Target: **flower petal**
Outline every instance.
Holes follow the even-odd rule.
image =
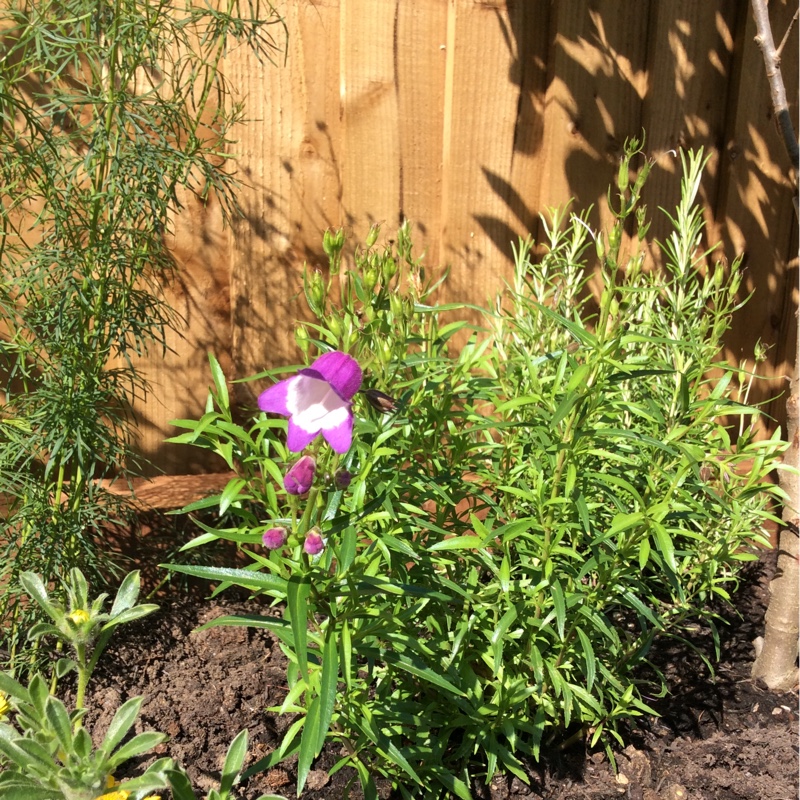
[[[295,452],[300,452],[321,432],[320,428],[309,431],[295,424],[294,419],[290,418],[288,423],[287,434],[287,446],[290,451]]]
[[[263,411],[288,416],[290,412],[287,406],[287,399],[290,387],[293,382],[297,380],[297,375],[282,381],[270,387],[261,393],[258,399],[258,406]]]
[[[300,370],[301,374],[317,373],[314,377],[319,376],[330,384],[343,400],[348,401],[352,399],[360,388],[362,381],[362,371],[357,361],[351,356],[339,351],[333,351],[324,354],[317,358],[307,370]]]
[[[349,450],[352,442],[353,422],[353,416],[349,412],[344,420],[333,426],[325,426],[322,430],[323,436],[336,453],[343,454]]]
[[[326,427],[334,427],[350,414],[350,403],[342,399],[335,390],[327,381],[313,377],[307,374],[300,374],[289,388],[287,395],[287,406],[295,424],[307,431],[319,431]]]

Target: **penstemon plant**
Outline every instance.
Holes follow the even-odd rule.
[[[702,620],[717,637],[712,600],[729,601],[738,568],[765,539],[761,529],[780,490],[763,483],[783,446],[778,437],[758,442],[744,421],[734,442],[725,423],[732,417],[747,421],[758,413],[739,402],[734,369],[717,361],[722,337],[737,306],[738,273],[715,266],[703,273],[702,214],[695,201],[704,162],[701,153],[683,154],[682,198],[663,249],[663,268],[645,269],[643,243],[648,223],[639,199],[651,165],[632,168],[642,148],[631,141],[620,168],[611,231],[593,231],[588,216],[555,211],[536,260],[532,241],[519,243],[514,282],[484,314],[485,329],[447,320],[463,308],[432,304],[434,289],[412,251],[407,225],[391,246],[377,247],[375,229],[344,272],[342,232],[325,234],[330,274],[305,274],[305,293],[316,322],[299,325],[296,339],[309,365],[254,376],[272,382],[259,395],[260,414],[246,427],[234,421],[225,378],[212,355],[213,387],[202,419],[176,421],[186,431],[172,440],[211,449],[237,473],[222,493],[189,506],[187,512],[217,508],[220,521],[183,547],[187,550],[218,539],[234,540],[253,562],[243,569],[172,564],[169,569],[215,581],[215,593],[235,584],[272,599],[281,614],[220,618],[210,625],[249,625],[273,631],[288,658],[288,695],[276,711],[299,713],[276,751],[244,775],[298,755],[298,794],[326,741],[337,741],[345,754],[331,770],[352,766],[368,798],[377,797],[377,779],[388,779],[404,797],[471,797],[471,785],[503,771],[527,780],[526,761],[578,739],[610,749],[626,723],[652,711],[645,699],[669,688],[647,657],[659,636],[680,636],[686,625]],[[589,247],[599,257],[602,292],[595,304],[587,292]],[[632,254],[623,251],[623,231],[633,229]],[[469,337],[459,351],[450,344],[455,333]]]

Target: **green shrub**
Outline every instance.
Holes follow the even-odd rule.
[[[682,199],[663,249],[663,268],[644,269],[645,218],[638,201],[650,164],[629,177],[639,146],[632,142],[619,171],[617,220],[608,234],[593,231],[586,215],[555,214],[537,260],[531,241],[518,246],[515,281],[484,314],[486,328],[479,331],[456,319],[463,307],[432,305],[433,290],[412,250],[406,225],[393,245],[375,248],[376,230],[343,274],[342,235],[325,234],[331,276],[306,275],[306,295],[317,322],[297,328],[304,355],[335,350],[353,355],[367,376],[353,400],[354,434],[351,449],[339,455],[317,437],[303,452],[315,462],[291,467],[296,495],[283,488],[292,459],[283,434],[287,422],[260,413],[247,429],[234,422],[224,377],[212,356],[213,389],[203,418],[176,422],[186,432],[173,439],[216,451],[237,474],[221,494],[190,506],[188,511],[218,507],[221,520],[185,548],[220,539],[235,541],[254,561],[248,570],[172,565],[170,569],[214,580],[218,591],[235,584],[273,598],[283,614],[217,619],[211,623],[266,627],[278,637],[289,660],[289,694],[278,710],[299,713],[278,750],[249,771],[268,767],[297,753],[300,788],[327,738],[341,743],[347,753],[334,768],[353,765],[368,797],[376,797],[375,777],[389,778],[405,797],[470,797],[470,783],[505,771],[527,780],[525,763],[549,747],[581,736],[610,750],[622,723],[651,712],[644,698],[668,689],[647,658],[658,636],[678,636],[691,619],[713,625],[712,598],[727,600],[741,562],[752,558],[750,544],[767,544],[760,530],[777,489],[762,484],[782,447],[778,438],[757,442],[745,422],[735,442],[723,423],[732,417],[747,421],[758,412],[737,402],[736,370],[717,361],[740,281],[735,264],[729,276],[718,265],[703,275],[702,214],[695,201],[703,163],[701,154],[683,155]],[[602,290],[597,301],[586,290],[591,245],[599,257]],[[624,230],[633,227],[632,254],[623,255]],[[452,341],[455,334],[470,336],[456,354]],[[261,382],[291,368],[255,376]]]

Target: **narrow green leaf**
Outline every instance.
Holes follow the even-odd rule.
[[[56,698],[51,696],[47,700],[45,704],[45,714],[48,725],[57,738],[60,746],[66,754],[71,754],[73,750],[72,739],[72,731],[69,716],[62,702]]]
[[[136,604],[140,590],[140,574],[137,569],[127,574],[118,590],[111,609],[110,614],[112,618],[123,611],[130,608]]]
[[[295,644],[294,653],[298,661],[298,667],[303,680],[308,684],[307,621],[308,598],[310,593],[310,585],[309,578],[305,576],[294,576],[288,581],[287,592],[287,602]]]
[[[586,687],[588,691],[591,691],[596,675],[596,661],[594,651],[590,641],[587,635],[579,626],[576,630],[582,649],[582,653],[584,660],[586,672]]]
[[[22,572],[19,577],[19,582],[25,592],[55,621],[59,622],[57,607],[50,600],[42,579],[36,574],[32,572]]]
[[[262,590],[282,599],[287,590],[287,580],[272,575],[243,569],[172,564],[160,564],[162,568],[196,577],[204,578],[210,581],[229,583],[253,590]]]
[[[298,794],[302,791],[313,761],[319,756],[329,729],[334,709],[338,676],[338,643],[334,629],[329,629],[324,645],[322,660],[322,671],[319,692],[309,707],[301,739],[298,760],[297,776]]]
[[[462,536],[454,536],[436,543],[427,549],[431,552],[448,551],[471,549],[480,549],[483,545],[483,538],[473,535],[464,535]]]
[[[225,615],[211,620],[195,629],[199,631],[218,626],[239,626],[266,629],[273,633],[290,649],[294,650],[295,644],[290,622],[279,618],[259,615]]]
[[[438,673],[429,668],[420,660],[405,653],[401,654],[393,651],[381,650],[380,653],[382,658],[387,662],[394,665],[435,685],[459,696],[467,696],[464,692],[444,678]]]
[[[219,791],[224,795],[230,792],[238,775],[242,768],[246,757],[248,746],[248,732],[245,728],[234,738],[230,745],[226,756],[221,775]]]
[[[247,482],[244,478],[235,478],[230,480],[220,496],[219,505],[219,515],[221,516],[225,514],[233,503],[241,498],[241,490],[246,486]],[[251,499],[249,496],[243,499]]]
[[[660,524],[652,520],[650,526],[653,532],[658,550],[660,551],[667,565],[673,572],[677,572],[677,565],[675,561],[675,554],[673,542],[665,528]]]
[[[638,561],[640,570],[644,570],[649,560],[651,550],[650,543],[648,538],[645,538],[641,541],[638,556]]]
[[[108,758],[108,763],[112,769],[128,760],[151,750],[168,739],[167,735],[150,731],[152,732],[145,732],[136,736],[126,743]]]
[[[167,776],[173,800],[197,800],[191,782],[185,772],[178,770],[168,770],[166,774]]]
[[[229,406],[229,397],[226,380],[222,369],[219,363],[213,354],[209,352],[208,356],[209,358],[211,372],[215,387],[215,392],[217,400],[221,409],[227,409]]]
[[[319,722],[317,730],[317,738],[315,744],[315,749],[317,756],[321,752],[331,721],[335,705],[337,687],[339,676],[338,648],[339,644],[335,629],[331,628],[326,638],[322,660],[322,673],[320,683],[320,697],[321,701]]]
[[[517,609],[512,605],[503,615],[496,626],[491,635],[490,640],[493,650],[494,668],[496,675],[499,670],[503,662],[502,656],[505,637],[509,627],[517,619]]]
[[[565,600],[562,588],[558,580],[551,582],[551,595],[553,599],[557,627],[560,640],[564,641],[566,614],[566,607]]]
[[[428,769],[434,776],[451,795],[454,795],[462,800],[473,800],[473,797],[467,784],[451,772],[438,765],[435,766],[429,765]]]

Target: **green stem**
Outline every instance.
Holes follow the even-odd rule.
[[[85,644],[75,644],[77,658],[76,658],[78,677],[75,705],[75,710],[81,710],[84,708],[85,694],[90,676],[90,671],[87,666],[86,661],[86,651]],[[74,731],[76,732],[82,726],[81,719],[79,718],[75,721]]]

